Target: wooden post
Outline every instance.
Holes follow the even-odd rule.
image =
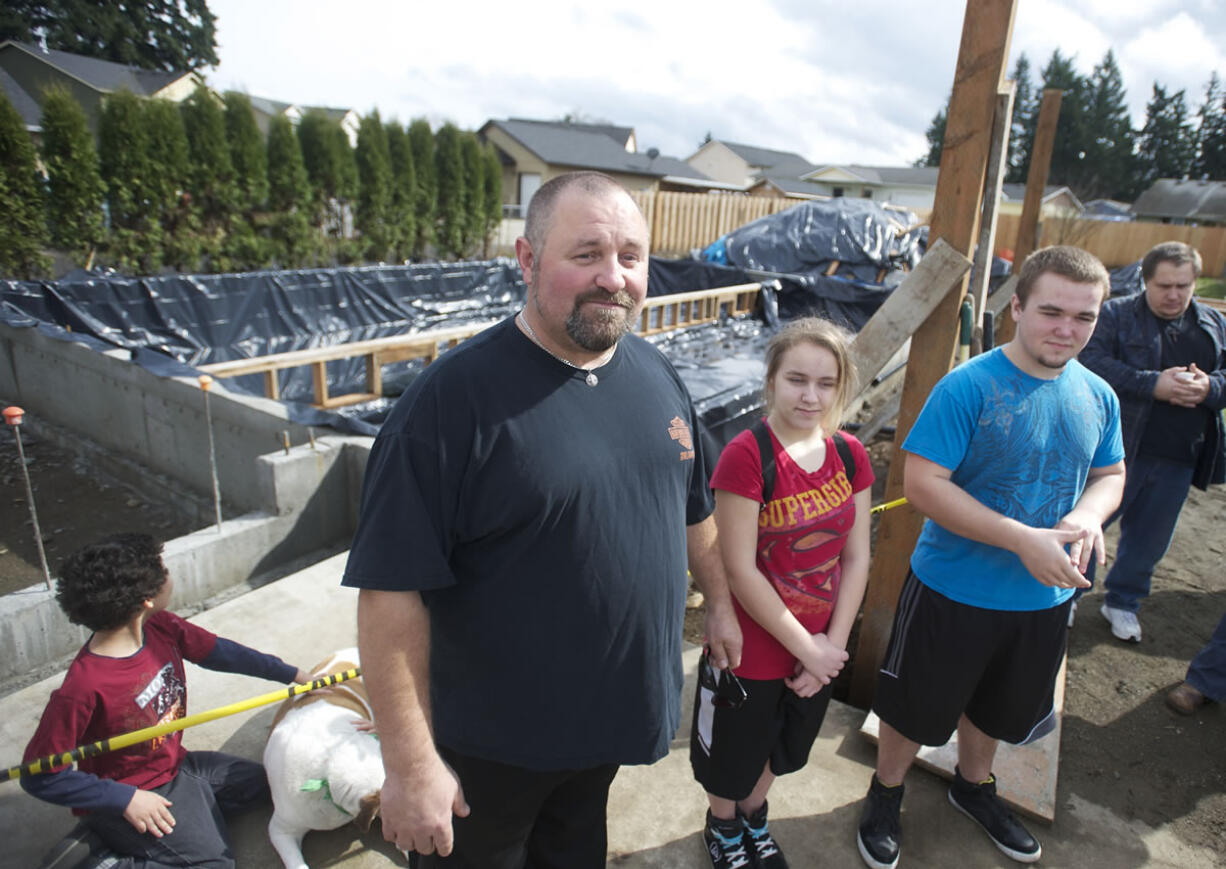
[[[977,354],[983,351],[982,328],[995,245],[996,219],[1006,167],[1016,82],[1010,81],[998,92],[990,151],[986,175],[986,187],[980,224],[979,236],[974,255],[973,284],[970,290],[974,305],[975,323],[971,352]]]
[[[975,243],[997,95],[1005,75],[1017,0],[967,0],[965,16],[930,227],[930,239],[943,238],[958,252],[968,257]],[[858,705],[869,705],[892,622],[894,609],[921,524],[921,516],[907,505],[881,515],[852,677],[851,700]],[[950,368],[957,342],[959,306],[966,287],[966,278],[960,279],[913,335],[885,498],[889,501],[902,496],[903,458],[899,448],[933,386]]]
[[[1044,89],[1030,163],[1023,209],[1019,223],[1017,239],[1014,248],[1014,271],[1019,270],[1026,257],[1036,249],[1043,194],[1047,183],[1059,112],[1064,91],[1056,89]],[[1011,317],[1006,316],[996,325],[996,344],[1001,345],[1012,339],[1014,332],[1014,324]]]

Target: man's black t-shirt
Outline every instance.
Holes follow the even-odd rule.
[[[343,584],[362,588],[421,591],[431,620],[431,690],[436,741],[461,753],[533,769],[580,769],[607,763],[647,763],[664,755],[680,721],[680,644],[686,581],[686,526],[703,520],[713,510],[691,400],[674,370],[657,350],[636,336],[625,336],[591,388],[581,372],[547,355],[507,320],[474,337],[427,368],[398,402],[377,437],[366,472],[361,511]]]

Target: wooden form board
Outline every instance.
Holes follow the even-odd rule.
[[[916,323],[925,320],[936,306],[971,267],[971,262],[943,239],[936,239],[919,264],[890,295],[855,336],[850,349],[857,371],[857,380],[851,395],[859,396],[912,334]]]
[[[312,370],[313,406],[325,409],[369,401],[382,396],[382,365],[419,358],[428,364],[446,350],[493,325],[486,323],[314,348],[200,366],[201,370],[216,378],[225,378],[248,374],[263,374],[266,397],[279,399],[278,371],[308,365]],[[640,315],[639,330],[647,335],[748,314],[755,307],[762,283],[751,283],[694,292],[647,298]],[[363,392],[333,395],[328,392],[327,362],[363,356],[367,370]]]
[[[976,241],[997,96],[1004,79],[1017,0],[976,0],[967,3],[930,228],[930,239],[943,239],[964,257],[970,253]],[[883,657],[896,602],[922,522],[920,515],[907,505],[884,513],[879,526],[852,677],[851,696],[854,704],[868,707],[874,690],[879,663]],[[900,446],[934,385],[950,369],[957,341],[959,309],[966,281],[958,281],[913,334],[885,497],[889,501],[903,496],[903,462]]]

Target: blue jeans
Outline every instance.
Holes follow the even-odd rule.
[[[1119,518],[1120,532],[1114,560],[1104,582],[1106,605],[1137,613],[1142,599],[1148,596],[1153,572],[1169,547],[1181,509],[1189,490],[1193,473],[1193,466],[1139,454],[1127,467],[1125,488],[1120,506],[1104,525],[1104,529]],[[1092,559],[1085,577],[1093,584],[1096,571],[1096,564]]]
[[[1226,614],[1224,614],[1209,642],[1194,658],[1187,671],[1186,681],[1211,700],[1220,702],[1226,699]]]

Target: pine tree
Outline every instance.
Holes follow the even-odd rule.
[[[493,146],[487,143],[483,150],[484,209],[485,222],[483,236],[487,244],[491,237],[497,230],[502,220],[502,165]],[[484,252],[485,257],[489,255],[488,247]]]
[[[81,264],[91,261],[93,252],[103,237],[103,206],[105,190],[100,174],[96,149],[84,113],[79,104],[65,88],[53,87],[45,91],[42,108],[42,149],[43,163],[48,175],[47,194],[49,228],[52,242],[58,248],[72,252]]]
[[[101,174],[107,189],[107,200],[110,223],[107,250],[113,265],[130,273],[149,274],[156,270],[161,261],[162,237],[154,181],[156,173],[150,162],[150,146],[144,108],[139,98],[126,90],[106,97],[98,122],[99,155]]]
[[[45,202],[34,147],[20,115],[0,90],[0,274],[30,279],[46,270],[47,262],[41,251],[46,242]]]
[[[1138,140],[1138,163],[1141,191],[1157,180],[1164,178],[1185,178],[1190,173],[1195,156],[1195,143],[1194,132],[1188,122],[1184,90],[1171,94],[1155,81],[1151,98],[1147,106],[1145,123]]]
[[[464,130],[461,134],[461,150],[463,161],[463,209],[462,250],[464,256],[472,256],[478,247],[483,247],[485,223],[485,205],[484,162],[482,157],[481,144],[474,132]]]
[[[304,165],[311,183],[314,213],[313,224],[321,228],[328,238],[331,256],[340,262],[349,262],[354,256],[353,245],[346,240],[347,223],[351,212],[350,204],[357,192],[357,173],[353,150],[342,127],[320,110],[311,110],[306,113],[299,125],[299,140],[302,151]]]
[[[304,165],[299,141],[288,118],[278,114],[271,119],[268,132],[269,206],[274,215],[271,230],[275,256],[282,267],[297,268],[311,261],[314,255],[314,238],[308,218],[311,198],[310,185]]]
[[[925,134],[929,145],[929,149],[925,157],[918,161],[916,165],[932,167],[939,166],[943,147],[948,116],[949,97],[946,104],[933,118]]]
[[[84,0],[6,0],[6,11],[0,19],[0,41],[9,38],[36,43],[40,35],[45,39],[47,47],[151,70],[180,71],[217,65],[215,17],[209,10],[206,0],[127,0],[121,3]]]
[[[391,242],[396,262],[405,261],[411,257],[416,231],[415,201],[416,175],[411,146],[406,130],[398,122],[390,122],[385,127],[392,173],[391,200],[389,223],[391,230]]]
[[[1030,62],[1025,53],[1020,53],[1016,61],[1012,77],[1016,83],[1009,143],[1009,168],[1007,174],[1007,180],[1012,183],[1025,183],[1029,168],[1030,155],[1033,148],[1035,128],[1037,121],[1038,103],[1030,75]]]
[[[463,257],[466,218],[465,209],[466,198],[463,149],[460,130],[449,122],[441,127],[435,137],[435,161],[437,169],[437,211],[438,215],[437,242],[440,254],[445,258],[456,259]]]
[[[375,261],[387,261],[392,244],[392,191],[393,177],[387,135],[377,109],[362,118],[359,128],[355,153],[358,177],[358,191],[355,218],[356,227],[361,236],[363,258]]]
[[[191,165],[187,137],[179,107],[167,100],[156,99],[143,102],[143,115],[149,150],[147,187],[149,200],[161,231],[161,261],[180,271],[193,271],[199,269],[201,250],[201,223],[196,203],[190,194]]]
[[[1107,197],[1132,199],[1134,176],[1134,137],[1121,73],[1114,57],[1113,51],[1109,49],[1100,64],[1095,67],[1089,80],[1089,102],[1086,115],[1087,129],[1086,154],[1080,179],[1081,189],[1075,191],[1084,199]]]
[[[1226,181],[1226,95],[1215,70],[1206,85],[1204,101],[1198,112],[1199,122],[1197,138],[1198,152],[1192,175],[1198,178]]]
[[[423,117],[410,122],[408,133],[415,171],[415,190],[414,194],[416,225],[416,238],[412,246],[413,259],[423,260],[435,240],[437,192],[437,172],[434,137],[429,124]]]
[[[268,197],[268,177],[267,152],[256,121],[250,99],[246,94],[230,91],[224,95],[226,136],[238,191],[238,205],[249,215],[264,208]]]
[[[1067,185],[1079,196],[1083,196],[1088,188],[1088,176],[1094,169],[1087,164],[1087,158],[1093,147],[1095,135],[1088,122],[1087,117],[1091,86],[1088,80],[1076,72],[1071,60],[1064,57],[1057,48],[1043,71],[1044,89],[1061,89],[1063,93],[1050,164],[1049,183]]]
[[[211,271],[227,271],[233,266],[223,248],[227,236],[232,230],[235,219],[239,216],[237,187],[225,131],[225,115],[216,98],[205,87],[200,87],[180,106],[189,146],[190,168],[190,194],[200,213],[204,251],[211,258],[210,267]]]

